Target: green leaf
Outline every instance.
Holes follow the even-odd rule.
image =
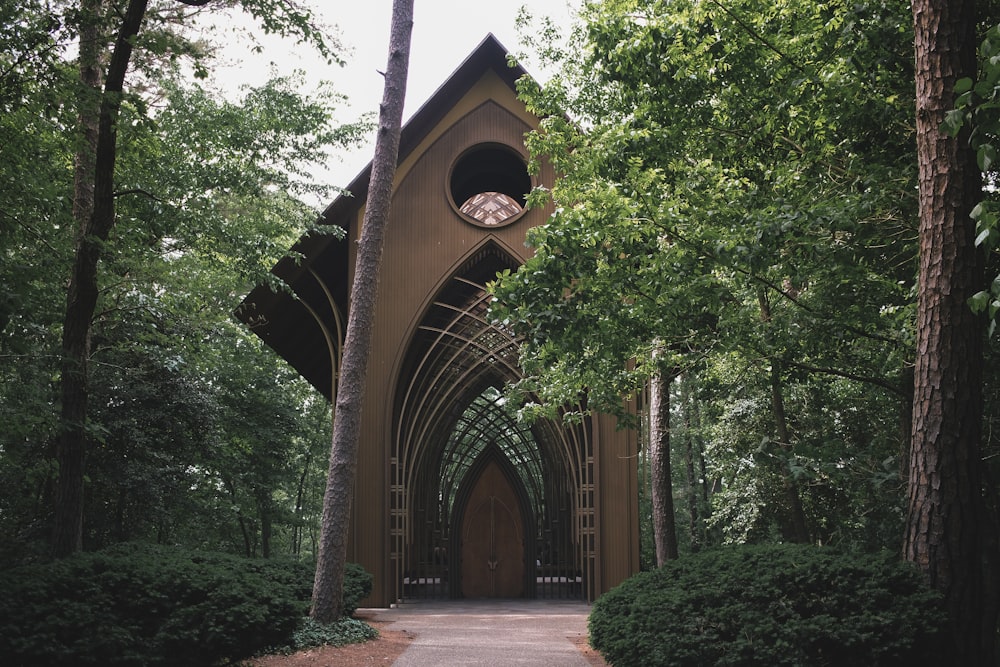
[[[941,125],[941,131],[952,137],[957,136],[965,123],[966,113],[963,109],[953,109],[946,112],[945,118]]]
[[[985,144],[980,146],[977,152],[977,162],[981,171],[989,171],[997,158],[997,148],[991,144]]]
[[[987,80],[976,82],[974,89],[976,95],[983,99],[987,99],[992,96],[994,89],[993,84]]]
[[[967,302],[971,310],[977,314],[985,312],[991,300],[991,296],[989,292],[984,290],[976,293]]]

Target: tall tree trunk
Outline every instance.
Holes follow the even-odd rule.
[[[306,482],[308,478],[308,473],[310,468],[312,456],[312,452],[307,452],[298,484],[296,496],[296,503],[294,513],[294,518],[292,542],[292,554],[298,556],[301,552],[304,524],[303,517]]]
[[[681,382],[681,401],[683,410],[685,443],[684,453],[687,484],[687,499],[689,507],[689,529],[691,552],[697,552],[701,549],[702,536],[700,510],[700,500],[698,489],[700,483],[695,468],[695,448],[694,421],[692,417],[694,399],[691,395],[689,389],[690,379],[685,375]]]
[[[797,543],[809,543],[810,537],[798,485],[794,479],[787,461],[778,461],[777,468],[782,484],[782,490],[786,507],[786,516],[780,518],[781,531],[785,538]],[[769,359],[770,363],[769,381],[771,393],[771,405],[776,437],[779,446],[788,458],[792,455],[793,446],[790,432],[788,428],[781,380],[782,364],[780,359],[775,356]],[[766,293],[761,289],[758,293],[758,299],[761,321],[766,324],[772,322],[772,314]]]
[[[982,257],[974,245],[975,228],[969,216],[971,206],[982,198],[981,176],[965,132],[954,139],[939,129],[946,113],[954,104],[953,86],[958,77],[976,77],[975,3],[971,0],[912,0],[915,34],[917,150],[919,174],[920,254],[917,313],[917,342],[908,482],[908,508],[903,546],[904,556],[918,566],[932,586],[944,593],[955,644],[954,665],[994,665],[996,618],[986,614],[985,596],[997,593],[985,590],[983,516],[981,485],[982,338],[985,328],[966,303],[982,286]]]
[[[651,492],[654,538],[657,566],[662,566],[669,560],[678,558],[678,553],[672,487],[670,453],[670,386],[673,376],[661,370],[654,374],[650,383],[650,458]]]
[[[311,613],[317,621],[328,623],[342,616],[343,583],[351,505],[355,480],[365,379],[371,344],[385,227],[388,220],[394,175],[397,162],[413,20],[413,0],[394,0],[387,69],[376,144],[350,302],[350,309],[344,344],[340,380],[337,390],[334,424]]]
[[[779,471],[782,481],[782,487],[788,514],[783,532],[787,538],[796,543],[808,543],[810,539],[804,510],[798,485],[792,475],[788,461],[779,461]],[[777,439],[780,447],[789,457],[792,453],[792,444],[784,404],[780,361],[772,358],[770,375],[772,411]]]
[[[252,535],[253,529],[249,526],[241,507],[238,498],[235,484],[233,480],[224,476],[222,480],[224,488],[228,491],[234,508],[236,513],[237,523],[239,527],[243,541],[244,547],[244,553],[247,558],[253,557],[254,540]]]
[[[268,560],[271,556],[271,541],[273,530],[273,501],[269,491],[259,491],[257,495],[258,514],[260,525],[261,551],[261,557]]]
[[[61,386],[61,431],[55,450],[59,470],[54,501],[52,550],[58,558],[82,549],[84,475],[89,392],[88,383],[88,363],[91,325],[98,298],[97,268],[102,249],[115,223],[114,192],[117,134],[116,126],[125,77],[136,37],[141,26],[148,0],[131,0],[121,24],[109,65],[103,91],[91,68],[100,62],[95,50],[100,42],[97,18],[102,4],[96,0],[86,0],[83,22],[88,31],[87,37],[81,36],[81,77],[84,103],[81,108],[81,126],[84,139],[75,168],[74,212],[82,224],[76,240],[74,262],[69,282],[62,337]],[[93,136],[92,117],[94,100],[99,100],[97,135]]]
[[[79,14],[79,65],[78,120],[79,146],[74,159],[74,185],[73,214],[76,225],[75,246],[79,247],[86,234],[93,213],[94,195],[94,175],[99,125],[102,70],[100,45],[102,41],[100,28],[103,0],[83,0]],[[59,468],[53,500],[53,519],[52,548],[54,555],[61,557],[82,549],[82,539],[84,446],[77,446],[67,430],[56,439],[55,455]],[[86,386],[86,362],[89,344],[85,340],[82,352],[68,349],[64,326],[61,390],[62,394],[61,416],[65,424],[70,424],[67,419],[81,420],[80,415],[86,415],[86,391],[80,392],[75,387]],[[82,363],[75,361],[82,356]]]

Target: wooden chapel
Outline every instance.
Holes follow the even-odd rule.
[[[552,169],[544,165],[538,177],[528,175],[523,137],[539,123],[516,97],[515,81],[526,73],[519,67],[509,67],[505,48],[490,34],[404,126],[385,243],[351,522],[349,557],[375,575],[374,591],[366,604],[383,607],[405,599],[432,597],[559,597],[592,600],[639,569],[637,433],[618,429],[613,418],[597,414],[576,427],[550,421],[522,426],[503,408],[503,385],[520,377],[516,342],[505,330],[488,322],[486,285],[502,269],[515,269],[526,259],[525,230],[544,223],[552,210],[524,209],[526,195],[535,185],[552,183]],[[236,314],[327,398],[332,398],[348,309],[353,262],[370,172],[367,168],[347,188],[354,195],[337,197],[319,220],[346,230],[344,241],[328,235],[305,236],[291,249],[301,260],[283,259],[272,270],[298,298],[260,286],[248,295]]]

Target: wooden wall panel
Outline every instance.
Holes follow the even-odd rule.
[[[595,421],[596,434],[595,463],[598,545],[597,549],[598,569],[597,592],[605,592],[639,570],[638,485],[638,439],[635,430],[617,430],[615,417],[600,415]]]
[[[386,605],[396,601],[392,598],[388,530],[388,493],[389,459],[392,448],[392,402],[397,383],[395,376],[413,329],[438,289],[474,249],[491,237],[523,260],[528,251],[524,246],[525,230],[546,220],[548,210],[528,211],[511,224],[495,230],[468,223],[449,200],[448,181],[451,166],[467,150],[484,143],[505,145],[527,158],[522,139],[530,128],[521,117],[504,107],[520,105],[508,87],[484,86],[491,96],[466,102],[469,109],[422,150],[409,158],[396,185],[385,243],[374,337],[366,389],[367,400],[362,419],[362,436],[352,526],[351,558],[376,574],[375,589],[368,603]],[[497,92],[506,91],[506,99],[495,100]]]
[[[393,403],[399,382],[398,376],[410,338],[436,293],[475,250],[487,240],[493,240],[522,262],[530,252],[523,244],[527,229],[545,223],[552,209],[528,211],[508,225],[489,229],[466,221],[449,197],[449,177],[452,166],[469,149],[484,144],[505,145],[527,159],[522,138],[531,129],[530,120],[514,93],[492,73],[488,73],[400,165],[385,243],[371,360],[368,374],[352,525],[350,557],[375,574],[375,590],[365,604],[384,606],[397,602],[390,555],[389,516],[390,459],[393,449]],[[587,589],[597,595],[639,569],[636,446],[635,435],[617,430],[612,418],[595,418],[593,496],[597,497],[594,515],[596,568]],[[351,262],[360,225],[361,211],[351,228]],[[550,185],[554,177],[548,167],[531,183]]]

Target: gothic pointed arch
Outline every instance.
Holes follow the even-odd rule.
[[[454,497],[453,526],[450,551],[458,561],[450,570],[449,587],[452,597],[534,597],[536,580],[536,552],[533,509],[534,504],[524,481],[523,472],[495,442],[490,442],[478,454],[469,466]]]
[[[521,378],[516,341],[505,328],[489,322],[487,285],[501,270],[518,268],[532,252],[524,245],[529,228],[544,224],[553,209],[525,206],[530,189],[552,186],[556,174],[544,159],[529,176],[524,136],[540,123],[516,96],[516,82],[526,71],[509,63],[506,48],[489,35],[403,127],[392,208],[386,235],[363,410],[347,557],[374,574],[374,589],[364,605],[387,606],[409,597],[444,597],[457,593],[449,584],[459,576],[453,539],[462,529],[456,514],[492,524],[501,538],[523,543],[523,595],[593,599],[638,569],[637,436],[601,414],[568,425],[559,419],[522,424],[504,400],[504,386]],[[370,171],[366,168],[347,186],[352,195],[337,197],[317,221],[344,234],[305,234],[272,270],[274,280],[251,291],[236,315],[326,397],[335,399],[343,326],[351,307],[349,296]],[[460,493],[483,482],[477,502]]]
[[[403,597],[433,597],[453,595],[460,590],[460,572],[447,556],[457,554],[464,502],[458,491],[479,477],[473,466],[487,452],[498,453],[489,460],[508,463],[500,468],[515,471],[511,487],[519,490],[527,549],[524,594],[562,597],[581,594],[580,578],[581,562],[586,558],[574,517],[592,512],[573,490],[573,480],[593,475],[586,456],[587,438],[583,429],[570,429],[552,422],[521,425],[505,403],[502,387],[521,378],[517,355],[517,342],[508,330],[488,320],[489,297],[486,286],[502,269],[515,268],[519,262],[495,240],[487,240],[455,265],[453,272],[424,309],[413,330],[401,363],[394,402],[394,443],[391,472],[394,549]]]

